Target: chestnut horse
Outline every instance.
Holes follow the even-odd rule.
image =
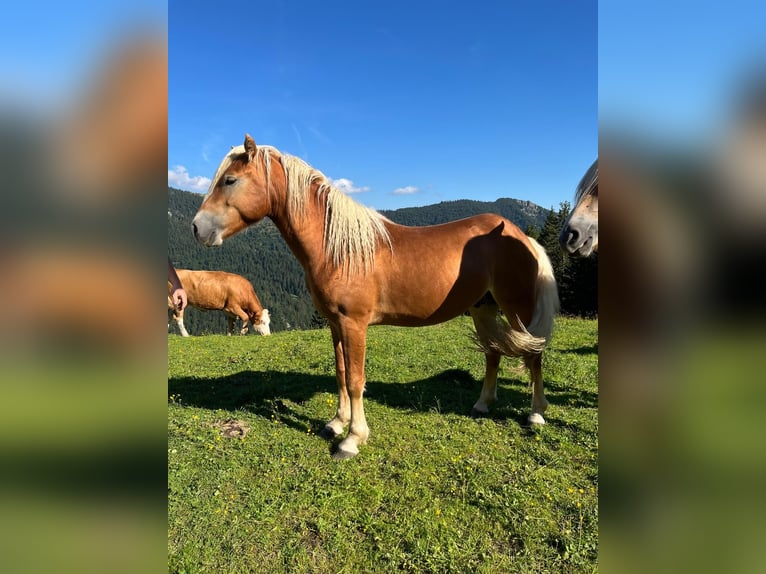
[[[496,397],[496,382],[501,355],[522,357],[532,377],[532,411],[528,419],[531,424],[544,424],[543,414],[548,404],[543,392],[542,354],[551,333],[558,302],[557,290],[549,259],[542,248],[507,219],[489,213],[446,224],[424,227],[407,227],[393,223],[371,209],[358,204],[332,186],[325,176],[299,159],[267,146],[257,146],[248,134],[243,145],[232,148],[221,163],[193,223],[194,236],[202,243],[211,247],[265,217],[270,217],[305,270],[307,285],[316,308],[328,319],[334,347],[339,398],[336,414],[323,428],[322,437],[335,438],[349,425],[349,431],[332,456],[337,459],[354,457],[370,435],[361,398],[365,387],[366,333],[369,325],[384,324],[413,327],[441,323],[469,311],[476,327],[477,339],[487,359],[483,389],[473,411],[484,415]],[[503,310],[507,322],[497,311]]]
[[[575,206],[562,228],[559,239],[562,250],[572,256],[587,257],[598,250],[598,159],[596,159],[578,184],[575,196]]]
[[[242,319],[240,334],[245,335],[248,331],[248,321],[257,333],[263,335],[270,335],[270,317],[268,309],[264,309],[259,300],[250,281],[239,275],[221,271],[205,271],[178,269],[176,271],[186,293],[189,305],[202,310],[222,310],[226,314],[228,326],[227,334],[231,336],[234,332],[236,318]],[[184,311],[176,308],[170,297],[170,284],[168,281],[168,310],[172,315],[178,326],[182,336],[189,336],[183,322]]]

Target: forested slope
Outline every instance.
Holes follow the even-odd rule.
[[[241,233],[229,239],[219,248],[207,248],[196,242],[191,231],[191,220],[202,202],[203,195],[168,188],[168,254],[178,268],[222,270],[242,275],[251,281],[263,305],[271,311],[273,331],[310,328],[321,324],[321,318],[316,314],[305,285],[303,270],[270,220],[264,220]],[[409,225],[428,225],[442,223],[486,212],[493,212],[504,216],[523,229],[543,229],[551,212],[531,202],[505,198],[492,202],[465,200],[444,202],[434,205],[381,212],[388,218],[398,223]],[[210,312],[204,313],[192,308],[186,314],[185,324],[191,334],[222,333],[226,330],[223,313]]]

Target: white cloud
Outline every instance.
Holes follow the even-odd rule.
[[[420,189],[414,186],[405,186],[407,187],[396,188],[392,193],[396,195],[409,195],[414,194],[420,192]]]
[[[177,165],[172,170],[168,170],[168,185],[180,189],[198,192],[206,192],[211,182],[209,178],[201,176],[190,176],[187,169],[181,165]]]
[[[366,186],[356,186],[351,180],[344,178],[334,179],[330,178],[331,185],[335,187],[339,190],[347,194],[361,193],[370,191],[370,188]]]

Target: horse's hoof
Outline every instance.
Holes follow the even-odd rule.
[[[336,451],[332,455],[333,460],[344,460],[349,459],[354,457],[359,453],[358,448],[354,447],[352,451],[350,448],[342,448],[342,442]]]
[[[338,450],[334,453],[332,455],[332,459],[335,460],[346,460],[352,458],[356,456],[356,454]]]
[[[475,407],[473,407],[471,413],[471,417],[474,418],[484,418],[488,416],[489,415],[489,411],[482,411],[478,409]]]
[[[531,413],[528,418],[528,423],[533,426],[540,426],[545,425],[545,420],[541,414],[537,413]]]

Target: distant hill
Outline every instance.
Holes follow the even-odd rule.
[[[415,226],[433,225],[470,217],[482,213],[496,213],[508,219],[524,230],[531,224],[535,225],[538,229],[542,228],[549,210],[543,208],[531,202],[507,198],[501,198],[493,202],[486,202],[471,200],[465,200],[447,201],[422,207],[406,208],[395,210],[381,210],[380,212],[391,220],[404,225]]]
[[[228,240],[219,248],[205,248],[194,239],[191,230],[191,221],[200,206],[203,196],[169,187],[168,192],[168,253],[177,268],[223,270],[243,275],[251,281],[263,305],[271,311],[272,331],[310,328],[319,322],[305,284],[303,270],[270,220],[264,220]],[[381,210],[383,215],[400,224],[415,226],[438,224],[490,211],[504,216],[524,230],[531,226],[542,229],[549,211],[531,202],[505,198],[492,202],[484,202],[469,200],[449,201],[427,206],[394,210]],[[185,316],[185,324],[191,334],[225,333],[225,319],[223,313],[206,312],[190,309]]]

